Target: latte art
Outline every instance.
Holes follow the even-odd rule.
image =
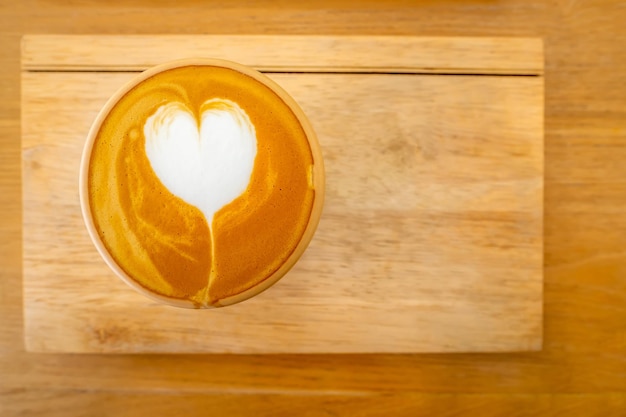
[[[146,295],[173,305],[199,308],[232,304],[250,297],[273,284],[292,267],[312,237],[320,215],[323,193],[323,170],[315,136],[295,102],[268,79],[250,69],[231,63],[207,60],[202,63],[183,65],[175,62],[146,72],[110,100],[94,123],[86,146],[81,169],[81,204],[89,233],[107,264],[127,283]]]
[[[181,103],[175,102],[162,105],[156,113],[148,118],[144,127],[145,151],[152,168],[160,180],[171,193],[201,210],[211,228],[214,215],[220,209],[242,194],[248,186],[253,169],[257,146],[255,130],[247,114],[235,103],[229,100],[212,99],[204,102],[200,109],[200,121],[199,126],[191,111]]]

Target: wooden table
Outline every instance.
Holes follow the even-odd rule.
[[[2,211],[0,218],[0,415],[204,415],[219,411],[226,415],[510,415],[623,415],[626,405],[626,226],[623,206],[626,201],[626,50],[626,4],[616,1],[479,1],[303,2],[297,5],[284,1],[267,3],[237,2],[224,7],[221,2],[180,1],[176,7],[150,6],[152,2],[29,1],[0,3],[0,148]],[[308,355],[233,356],[221,355],[73,355],[31,354],[24,351],[22,324],[19,51],[20,36],[26,33],[186,33],[395,34],[474,36],[543,36],[546,46],[545,190],[545,297],[544,350],[539,353],[518,354],[396,355]]]

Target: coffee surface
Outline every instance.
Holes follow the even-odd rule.
[[[231,69],[215,66],[186,66],[163,71],[139,83],[119,99],[102,122],[92,147],[87,182],[89,205],[97,233],[110,256],[126,275],[150,291],[166,297],[191,301],[198,306],[213,305],[262,283],[284,264],[300,241],[309,221],[315,196],[312,174],[313,158],[307,136],[295,114],[275,92],[250,76]]]

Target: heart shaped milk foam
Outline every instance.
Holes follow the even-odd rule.
[[[146,120],[144,127],[145,151],[152,168],[158,178],[171,193],[197,208],[204,214],[213,239],[212,221],[216,212],[242,194],[249,184],[257,151],[257,141],[254,127],[245,111],[235,102],[223,99],[212,99],[205,102],[200,108],[198,121],[188,107],[179,102],[172,102],[162,106]]]

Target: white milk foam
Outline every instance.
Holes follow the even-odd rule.
[[[191,112],[183,103],[173,102],[161,106],[153,115],[148,118],[144,126],[145,150],[153,170],[165,187],[173,194],[202,211],[210,227],[216,212],[242,194],[249,184],[257,151],[257,143],[255,129],[246,112],[234,102],[224,99],[210,99],[201,106],[200,127]]]

